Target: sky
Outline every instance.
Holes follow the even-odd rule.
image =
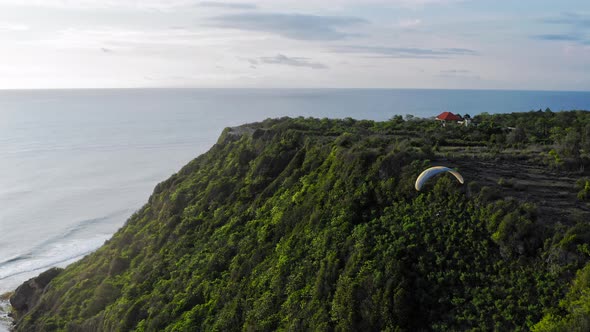
[[[0,0],[0,89],[102,88],[181,87],[217,88],[428,88],[463,89],[590,90],[590,1],[586,0],[324,0],[236,0],[230,1],[157,0]]]

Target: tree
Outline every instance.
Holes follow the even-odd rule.
[[[508,134],[506,139],[508,144],[517,145],[517,144],[526,142],[527,138],[526,132],[525,131],[523,127],[519,126],[518,126]]]

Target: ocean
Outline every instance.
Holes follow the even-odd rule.
[[[12,290],[24,281],[53,266],[64,266],[95,250],[119,228],[131,214],[144,204],[157,183],[164,180],[192,159],[208,150],[216,141],[223,128],[273,117],[292,116],[386,120],[395,115],[434,116],[444,111],[466,114],[518,112],[549,108],[553,110],[590,109],[590,92],[373,89],[108,89],[104,90],[0,90],[0,294]]]

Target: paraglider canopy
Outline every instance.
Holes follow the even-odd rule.
[[[460,173],[450,168],[442,166],[436,166],[427,169],[420,174],[417,179],[415,185],[415,190],[420,191],[423,185],[432,177],[440,173],[446,172],[450,173],[455,176],[455,177],[462,185],[464,182],[464,180]]]

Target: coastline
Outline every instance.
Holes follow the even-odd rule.
[[[10,332],[12,325],[12,320],[9,315],[11,307],[10,305],[9,298],[12,294],[12,291],[4,294],[0,295],[0,332]]]
[[[13,325],[13,319],[9,315],[12,309],[9,299],[13,295],[16,288],[31,279],[37,277],[44,272],[56,267],[63,268],[79,260],[90,253],[96,250],[97,248],[93,249],[93,250],[63,261],[48,267],[47,266],[37,269],[21,273],[16,275],[25,275],[27,276],[24,281],[20,281],[15,285],[13,289],[7,288],[0,290],[0,300],[0,332],[11,332]]]

